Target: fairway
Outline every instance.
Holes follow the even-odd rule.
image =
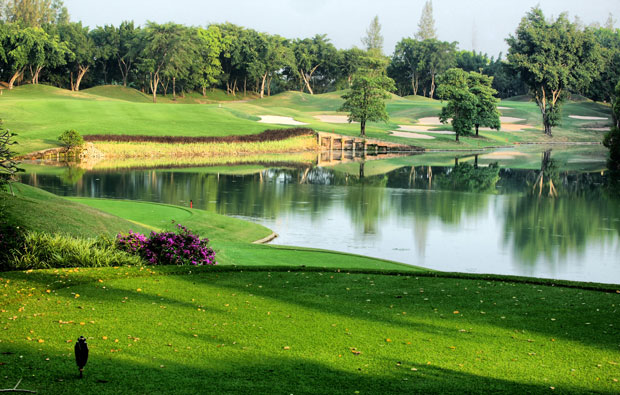
[[[83,135],[98,134],[148,135],[157,136],[221,136],[257,134],[268,129],[286,128],[286,125],[259,123],[260,116],[289,117],[317,131],[333,132],[351,136],[359,135],[359,124],[321,122],[320,117],[346,114],[337,112],[342,104],[342,91],[313,95],[297,92],[286,92],[262,99],[253,99],[241,101],[200,102],[187,100],[176,102],[164,100],[156,104],[145,101],[142,92],[118,86],[98,87],[79,92],[74,92],[43,85],[24,85],[5,93],[0,100],[0,115],[6,128],[16,133],[19,144],[14,149],[21,154],[59,146],[57,138],[64,130],[75,129]],[[514,100],[501,101],[502,115],[522,119],[521,124],[533,126],[523,131],[480,131],[482,138],[464,137],[460,143],[454,143],[454,135],[445,135],[428,132],[433,139],[420,139],[403,137],[391,132],[399,130],[399,125],[416,125],[419,119],[438,116],[444,103],[426,98],[414,97],[402,98],[394,95],[386,102],[389,122],[369,122],[367,129],[368,137],[432,149],[479,149],[487,147],[508,146],[515,143],[576,142],[600,142],[610,121],[595,121],[571,118],[569,115],[610,117],[609,106],[591,102],[569,102],[562,117],[562,125],[554,129],[554,138],[543,136],[539,109],[533,102]],[[213,98],[224,99],[220,91]],[[449,125],[436,128],[450,129]]]

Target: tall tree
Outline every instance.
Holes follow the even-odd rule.
[[[516,73],[520,73],[521,77],[528,87],[541,112],[545,135],[552,137],[551,128],[559,124],[561,104],[572,89],[577,91],[586,87],[599,72],[600,64],[600,51],[593,34],[588,30],[578,30],[574,24],[569,22],[565,14],[560,15],[555,21],[546,21],[541,8],[535,7],[521,20],[515,34],[506,39],[509,46],[508,59],[511,69]]]
[[[595,37],[601,48],[602,62],[602,73],[594,79],[584,94],[592,100],[609,102],[614,107],[620,99],[617,95],[615,88],[620,81],[620,29],[615,29],[601,28],[594,31]],[[612,110],[612,115],[615,125],[620,128],[620,120]]]
[[[472,119],[475,129],[476,138],[479,134],[479,127],[481,126],[499,130],[501,126],[500,119],[500,114],[497,108],[499,100],[494,96],[498,92],[492,86],[493,78],[476,72],[469,72],[467,83],[470,91],[476,98],[473,117]]]
[[[157,91],[163,75],[172,76],[175,72],[176,68],[182,65],[187,50],[184,42],[186,38],[185,29],[183,26],[171,23],[163,24],[159,24],[152,22],[148,22],[146,27],[140,31],[140,63],[139,67],[141,71],[147,74],[150,88],[153,99],[153,103],[157,103]]]
[[[316,35],[313,37],[295,41],[292,46],[295,57],[295,72],[299,77],[302,93],[306,88],[310,94],[314,93],[312,82],[314,74],[318,71],[325,83],[335,76],[331,75],[337,64],[337,50],[325,35]]]
[[[94,65],[96,52],[94,43],[87,27],[83,27],[81,22],[77,22],[59,26],[60,39],[67,42],[70,51],[73,55],[72,60],[68,65],[70,66],[71,90],[75,91],[79,91],[81,82],[84,76],[90,69]],[[74,80],[74,71],[77,73]]]
[[[40,27],[47,24],[58,23],[68,23],[69,19],[68,11],[64,5],[62,0],[11,0],[6,3],[4,12],[6,19],[10,22],[17,23],[26,27]]]
[[[379,22],[378,16],[375,16],[371,22],[367,30],[366,29],[366,34],[361,40],[364,45],[366,49],[371,55],[376,56],[382,56],[384,39],[381,33],[381,26]]]
[[[408,38],[404,38],[397,44],[388,69],[388,74],[396,83],[400,92],[406,94],[410,92],[417,96],[423,77],[427,68],[427,60],[426,47],[423,42]]]
[[[474,124],[474,120],[476,105],[476,97],[470,90],[468,84],[468,73],[458,68],[453,68],[446,71],[440,78],[441,82],[438,89],[438,96],[443,100],[449,101],[442,109],[440,115],[440,119],[442,123],[447,123],[450,117],[452,126],[456,136],[456,142],[460,141],[460,136],[471,134],[471,130]]]
[[[433,11],[432,0],[427,0],[424,5],[420,19],[418,25],[418,30],[415,34],[415,38],[421,41],[431,39],[437,39],[435,27],[435,23],[433,15]]]
[[[426,63],[429,79],[430,77],[429,97],[433,99],[436,86],[436,76],[448,69],[455,66],[456,62],[456,42],[447,42],[430,39],[423,42],[426,47],[425,53],[426,57]]]
[[[202,91],[203,96],[205,96],[207,88],[217,82],[217,77],[222,73],[222,67],[220,61],[220,54],[223,48],[221,31],[217,26],[213,25],[205,29],[199,28],[195,31],[197,43],[197,52],[194,65],[196,68],[195,75],[198,80],[198,84]]]
[[[390,97],[389,92],[394,90],[394,83],[389,77],[381,75],[375,76],[363,75],[359,75],[354,78],[350,92],[342,96],[345,101],[339,111],[349,112],[348,119],[349,123],[355,121],[360,123],[360,135],[365,138],[366,123],[372,121],[388,121],[389,119],[384,101]]]

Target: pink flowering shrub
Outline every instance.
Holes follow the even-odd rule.
[[[146,259],[150,264],[157,265],[216,265],[215,254],[212,248],[208,247],[209,240],[206,238],[201,239],[185,227],[179,224],[177,227],[177,232],[164,232],[160,233],[152,232],[148,238],[141,234],[130,231],[128,234],[121,234],[117,235],[116,244],[118,249],[139,255]]]

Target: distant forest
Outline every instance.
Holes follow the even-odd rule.
[[[496,57],[475,51],[459,50],[457,42],[445,42],[437,39],[430,0],[425,4],[415,37],[401,39],[390,56],[384,55],[381,27],[376,16],[371,22],[365,36],[361,38],[364,48],[337,49],[324,34],[302,39],[289,39],[228,23],[194,27],[171,23],[161,24],[150,22],[138,27],[131,21],[122,22],[119,26],[108,25],[91,28],[70,20],[70,13],[60,0],[0,0],[0,77],[5,88],[12,89],[14,85],[43,83],[77,91],[92,86],[112,84],[135,88],[156,98],[158,94],[183,95],[188,92],[200,92],[205,95],[209,89],[220,88],[232,96],[251,93],[262,97],[288,90],[296,90],[313,94],[349,88],[354,74],[370,69],[386,74],[394,80],[397,94],[403,96],[416,94],[433,98],[442,73],[454,67],[491,76],[498,96],[504,98],[528,93],[528,88],[515,68],[500,54]],[[571,26],[594,35],[604,63],[600,74],[577,94],[599,101],[611,101],[609,86],[617,83],[620,72],[620,29],[615,29],[612,15],[604,26],[581,26],[577,21]]]

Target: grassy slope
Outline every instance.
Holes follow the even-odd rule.
[[[106,133],[197,136],[200,135],[213,136],[257,133],[269,128],[286,126],[257,123],[257,115],[271,115],[290,116],[320,131],[331,131],[348,135],[359,135],[359,126],[355,124],[335,124],[319,122],[314,116],[320,114],[336,114],[342,102],[341,96],[343,92],[334,92],[320,95],[312,95],[296,92],[287,92],[264,99],[245,102],[231,102],[220,104],[199,104],[177,105],[181,103],[199,103],[193,94],[172,104],[168,99],[162,98],[157,105],[146,102],[143,93],[116,86],[99,87],[76,93],[47,86],[36,86],[26,85],[5,93],[0,100],[0,117],[5,120],[5,126],[20,134],[17,150],[21,153],[57,146],[56,138],[64,129],[75,128],[83,134]],[[389,123],[369,123],[367,132],[369,136],[407,144],[420,145],[433,149],[473,149],[521,142],[600,141],[605,132],[585,131],[579,127],[593,125],[591,121],[581,121],[568,118],[569,114],[609,116],[608,107],[592,102],[569,103],[565,107],[562,127],[554,128],[554,139],[549,139],[542,134],[540,116],[536,104],[526,101],[503,101],[500,105],[511,109],[502,111],[504,115],[526,119],[524,123],[532,125],[536,128],[523,132],[481,132],[482,138],[464,138],[460,144],[455,143],[452,136],[439,135],[433,140],[420,140],[389,136],[389,131],[397,129],[397,124],[414,124],[418,118],[437,115],[442,105],[439,101],[422,98],[402,98],[395,96],[386,103],[391,119]],[[595,122],[595,126],[605,126],[606,122]],[[222,96],[222,92],[214,92],[214,97]]]
[[[0,203],[3,207],[9,222],[19,225],[27,229],[51,233],[59,232],[74,236],[89,237],[95,237],[101,234],[115,235],[120,232],[126,232],[131,229],[142,232],[148,232],[149,228],[133,223],[114,215],[103,212],[81,204],[73,202],[42,190],[18,183],[12,185],[17,196],[13,197],[7,194],[2,194]]]

